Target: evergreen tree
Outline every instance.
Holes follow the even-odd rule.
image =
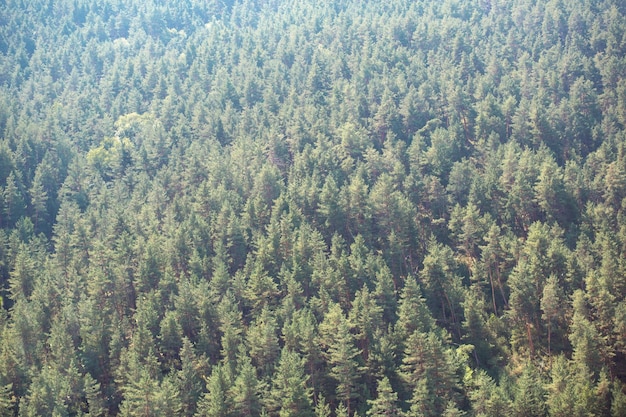
[[[545,393],[543,381],[538,371],[534,366],[529,364],[524,369],[515,385],[514,397],[511,408],[512,416],[530,416],[541,417],[547,415],[546,405],[544,400],[546,393]]]
[[[175,385],[179,392],[182,405],[182,414],[188,417],[193,416],[196,410],[198,402],[204,390],[204,383],[201,378],[201,374],[203,366],[202,360],[196,356],[192,343],[187,338],[183,338],[182,345],[180,352],[181,368],[177,373],[175,381]]]
[[[163,364],[166,369],[171,369],[178,368],[180,363],[179,352],[183,344],[182,333],[182,327],[176,322],[175,314],[171,311],[167,311],[161,322],[159,338],[161,347],[161,355]]]
[[[367,412],[367,416],[374,416],[397,417],[401,415],[401,411],[397,405],[398,400],[397,395],[393,390],[387,377],[382,377],[384,378],[378,381],[376,400],[367,400],[370,407]]]
[[[255,367],[259,372],[262,378],[272,374],[276,360],[277,360],[280,352],[280,348],[278,342],[277,325],[274,317],[266,305],[263,309],[253,324],[248,328],[247,335],[247,344],[249,347],[250,355],[254,363]]]
[[[434,332],[424,333],[416,331],[407,340],[402,367],[402,375],[412,394],[409,401],[411,414],[430,416],[441,415],[451,402],[457,404],[460,400],[458,382],[450,353],[444,349],[442,342]]]
[[[15,400],[13,396],[12,389],[12,384],[10,383],[5,385],[0,388],[0,412],[3,417],[7,417],[13,415],[13,408]]]
[[[435,322],[428,308],[424,299],[419,285],[415,278],[408,277],[400,295],[400,299],[398,311],[398,320],[395,327],[396,332],[400,341],[406,341],[410,335],[416,331],[423,332],[428,332],[435,329]]]
[[[470,384],[468,395],[474,415],[482,417],[492,417],[510,414],[510,405],[506,396],[504,395],[502,387],[495,384],[497,383],[482,370],[473,374],[473,379],[468,383]]]
[[[317,403],[315,407],[315,417],[330,417],[331,415],[331,410],[329,405],[326,401],[323,395],[319,395],[318,398]]]
[[[341,416],[385,414],[426,415],[623,415],[626,344],[626,99],[626,7],[618,0],[566,2],[560,0],[407,2],[311,2],[199,1],[165,2],[58,0],[54,2],[0,1],[0,415],[298,415]]]
[[[335,330],[336,334],[333,343],[329,346],[328,353],[328,361],[331,366],[329,373],[332,378],[337,382],[336,392],[337,398],[345,404],[348,414],[354,409],[354,400],[360,398],[359,387],[359,380],[362,370],[357,358],[361,352],[354,346],[354,339],[351,333],[347,320],[342,319]]]
[[[210,377],[206,380],[206,386],[208,391],[203,394],[199,401],[195,416],[202,417],[228,417],[231,403],[231,399],[228,394],[229,384],[226,377],[223,365],[217,365],[213,367]]]
[[[262,410],[260,394],[265,386],[257,379],[256,372],[249,357],[242,353],[239,362],[239,372],[232,386],[233,412],[236,415],[250,417],[260,415]]]
[[[129,386],[125,387],[123,394],[124,398],[120,406],[120,415],[125,416],[145,416],[168,415],[176,416],[181,415],[182,404],[180,400],[180,394],[171,381],[166,378],[160,383],[147,374],[142,374],[139,380],[132,382]]]
[[[614,417],[621,415],[626,411],[626,396],[623,391],[623,386],[619,381],[613,384],[612,393],[611,410],[611,416]]]
[[[462,301],[463,294],[460,277],[455,274],[456,264],[454,259],[452,250],[448,247],[437,243],[433,238],[429,243],[428,254],[424,260],[424,265],[420,273],[421,280],[424,284],[424,288],[426,296],[430,303],[431,311],[437,312],[436,317],[442,321],[456,336],[460,337],[460,329],[461,311],[460,304]]]
[[[273,378],[273,385],[270,394],[270,402],[269,407],[272,414],[282,417],[309,416],[313,416],[313,406],[311,400],[311,391],[307,384],[307,378],[305,373],[302,359],[297,353],[283,348],[276,372]]]

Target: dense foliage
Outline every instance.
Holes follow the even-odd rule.
[[[453,0],[319,1],[5,0],[0,6],[0,286],[0,415],[245,416],[626,416],[626,69],[626,3],[620,0]]]

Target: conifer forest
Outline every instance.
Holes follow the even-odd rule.
[[[0,2],[0,416],[371,417],[626,417],[626,4],[625,0],[6,0]]]

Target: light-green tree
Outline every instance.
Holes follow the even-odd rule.
[[[313,416],[313,405],[311,399],[312,391],[307,385],[307,379],[302,358],[296,352],[286,349],[282,350],[281,355],[276,372],[272,379],[273,383],[269,396],[269,408],[272,414],[281,417]]]
[[[231,394],[233,401],[233,414],[247,417],[260,416],[263,409],[260,396],[261,392],[264,391],[265,385],[257,379],[256,370],[252,364],[250,357],[245,354],[245,352],[240,352],[239,365],[239,369],[231,390]]]
[[[228,390],[230,389],[230,385],[226,378],[224,367],[220,364],[214,366],[211,373],[206,382],[206,387],[208,391],[203,394],[200,398],[195,416],[200,417],[228,417],[232,399],[228,394]]]
[[[384,377],[378,381],[376,398],[372,400],[368,400],[369,408],[366,415],[369,417],[379,416],[392,417],[398,417],[402,415],[401,409],[398,406],[398,400],[397,395],[392,388],[388,377]]]

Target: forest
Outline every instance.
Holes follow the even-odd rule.
[[[0,4],[0,416],[393,417],[626,417],[626,2],[620,0],[130,0],[4,0]]]

